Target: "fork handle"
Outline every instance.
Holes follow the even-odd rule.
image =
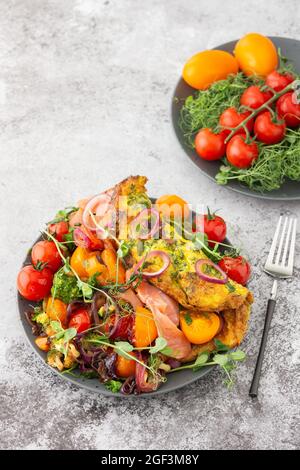
[[[258,394],[259,383],[260,379],[263,362],[264,354],[267,342],[267,338],[276,304],[276,300],[272,299],[269,299],[268,302],[266,315],[263,333],[259,352],[257,360],[254,374],[251,386],[249,391],[249,395],[253,398],[256,398]]]

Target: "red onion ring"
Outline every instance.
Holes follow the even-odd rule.
[[[136,380],[136,390],[138,393],[143,392],[145,393],[154,391],[158,388],[159,382],[158,380],[151,382],[148,381],[148,371],[145,366],[137,362],[136,365],[135,382]],[[144,362],[143,360],[143,356],[141,352],[137,352],[137,357],[139,361]]]
[[[80,246],[80,247],[88,249],[91,245],[91,241],[89,237],[79,228],[76,228],[73,233],[74,242],[76,246]]]
[[[228,277],[226,273],[216,264],[214,263],[209,259],[199,259],[195,264],[195,269],[197,274],[199,278],[205,281],[218,284],[226,284],[228,281]],[[223,276],[223,278],[219,278],[211,276],[202,272],[201,267],[204,265],[209,265],[211,266]]]
[[[98,218],[103,217],[107,212],[111,201],[111,197],[107,194],[103,193],[92,198],[87,204],[84,210],[83,215],[83,222],[86,227],[90,230],[95,231],[100,230],[100,228],[95,226],[95,224],[90,220],[91,216],[90,212],[95,213]]]
[[[146,272],[142,271],[142,275],[149,278],[153,277],[157,277],[159,276],[169,267],[170,263],[170,258],[166,252],[159,250],[154,250],[150,252],[145,256],[137,263],[135,267],[134,272],[137,273],[139,272],[139,268],[142,266],[146,259],[150,259],[148,258],[152,256],[157,256],[161,257],[164,263],[161,269],[155,272]]]
[[[154,236],[158,230],[159,229],[159,225],[160,217],[159,213],[156,209],[152,208],[146,208],[141,211],[138,215],[130,224],[130,232],[134,231],[135,238],[142,239],[148,239]],[[155,216],[155,221],[153,226],[148,233],[144,234],[141,234],[137,233],[136,228],[138,224],[143,225],[143,223],[145,227],[145,221],[147,230],[148,228],[149,217],[150,217],[152,216],[150,215]]]

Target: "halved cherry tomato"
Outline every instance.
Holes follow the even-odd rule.
[[[99,261],[98,257],[101,257],[100,252],[92,252],[86,259],[84,262],[85,269],[87,273],[88,277],[94,276],[94,275],[98,274],[97,279],[97,280],[101,285],[105,285],[108,279],[108,270],[106,266],[102,263]]]
[[[22,296],[28,300],[35,301],[40,301],[49,294],[52,286],[53,278],[53,271],[46,267],[40,269],[30,265],[23,267],[20,271],[17,278],[17,287],[19,292]]]
[[[38,347],[40,349],[43,351],[48,352],[50,350],[50,346],[48,342],[48,337],[46,336],[40,336],[35,339],[35,343]]]
[[[225,273],[227,273],[230,278],[231,279],[242,285],[246,285],[250,277],[251,271],[250,265],[246,259],[241,256],[234,257],[236,258],[225,256],[218,264]]]
[[[67,306],[65,303],[58,299],[51,297],[49,297],[47,301],[46,308],[46,313],[51,320],[55,321],[59,321],[64,325],[66,321],[67,315]]]
[[[59,242],[63,242],[64,241],[64,237],[69,231],[69,225],[67,221],[61,221],[59,222],[50,224],[48,227],[48,229],[49,233],[55,237]]]
[[[108,270],[108,277],[109,277],[108,281],[111,282],[116,282],[117,272],[117,256],[115,250],[114,250],[110,248],[107,248],[102,251],[101,256],[102,260],[107,268]],[[122,284],[125,283],[126,274],[125,269],[121,261],[122,260],[119,260],[118,267],[118,283]]]
[[[153,316],[152,312],[146,308],[137,306],[135,311],[134,334],[134,345],[139,348],[148,346],[157,338],[158,334],[155,322]]]
[[[225,141],[227,134],[223,131],[217,134],[213,133],[211,129],[203,128],[197,133],[195,140],[195,149],[197,153],[202,159],[207,160],[218,160],[222,158],[225,154],[226,148]]]
[[[77,273],[80,278],[85,278],[89,277],[89,276],[86,270],[85,265],[86,260],[87,260],[92,252],[89,250],[85,248],[81,247],[77,247],[73,253],[70,260],[70,265],[73,270]]]
[[[69,322],[69,328],[75,328],[77,331],[77,333],[81,333],[87,330],[91,327],[91,322],[89,313],[87,309],[83,307],[76,310],[76,311],[71,317],[70,321]]]
[[[33,246],[31,254],[32,263],[35,267],[39,263],[45,264],[49,268],[54,272],[55,272],[60,268],[62,264],[62,260],[56,247],[55,243],[52,241],[43,240],[38,242]]]
[[[236,135],[231,139],[227,145],[226,154],[228,161],[234,166],[241,168],[249,168],[258,157],[259,153],[258,145],[254,142],[248,143],[245,142],[246,137],[241,135]]]
[[[236,59],[228,52],[220,50],[206,50],[194,55],[188,60],[184,67],[182,75],[184,79],[191,87],[202,90],[208,88],[213,83],[219,80],[225,79],[230,74],[236,74],[238,71],[238,65]]]
[[[254,132],[258,140],[268,145],[275,144],[279,142],[284,138],[286,130],[286,126],[285,121],[278,122],[274,122],[271,115],[270,111],[266,111],[258,116],[255,121],[254,128]]]
[[[136,363],[135,360],[131,360],[119,355],[118,354],[116,361],[116,375],[122,378],[126,378],[131,376],[135,376]],[[128,354],[132,355],[130,356],[134,356],[134,352],[132,352]]]
[[[292,74],[286,73],[282,74],[275,70],[269,74],[266,78],[266,85],[273,89],[276,93],[283,90],[291,83],[295,80],[295,78]]]
[[[271,92],[267,91],[263,92],[258,86],[251,86],[245,90],[241,97],[240,102],[241,105],[252,109],[257,109],[263,105],[265,103],[273,96]]]
[[[223,128],[226,135],[229,135],[232,129],[236,127],[244,121],[251,113],[249,111],[242,113],[237,112],[236,108],[232,107],[225,110],[221,115],[219,121],[221,128]],[[250,133],[252,132],[254,123],[253,118],[245,125]],[[235,133],[236,134],[245,133],[245,130],[242,128]]]
[[[217,314],[212,312],[207,312],[191,311],[187,310],[180,313],[180,326],[182,331],[187,339],[193,344],[204,344],[208,342],[215,337],[218,332],[219,332],[221,323],[220,318]]]
[[[296,102],[296,99],[293,92],[288,92],[279,98],[276,105],[276,109],[279,116],[285,120],[287,126],[293,128],[300,126],[300,104]]]
[[[160,213],[161,213],[167,217],[174,218],[181,218],[188,217],[190,212],[188,205],[186,201],[180,197],[176,195],[164,195],[156,200],[156,205]]]

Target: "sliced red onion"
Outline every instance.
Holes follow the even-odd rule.
[[[201,259],[196,262],[195,267],[196,272],[199,278],[205,281],[218,284],[226,284],[228,281],[228,277],[226,273],[216,264],[214,263],[209,259]],[[222,278],[211,276],[207,274],[203,273],[202,269],[201,269],[203,265],[207,265],[211,266],[223,276]]]
[[[124,394],[127,395],[134,393],[136,386],[135,379],[136,378],[131,376],[127,378],[123,384],[120,391]]]
[[[99,220],[104,217],[108,210],[111,202],[111,197],[107,194],[103,193],[92,198],[87,204],[84,210],[83,215],[83,222],[85,226],[89,229],[93,231],[101,230],[98,226],[97,228],[95,224],[91,219],[91,213],[95,214]]]
[[[136,363],[136,371],[135,375],[136,387],[136,391],[139,393],[143,392],[144,393],[155,391],[158,388],[159,382],[158,380],[151,382],[148,381],[148,372],[147,368],[143,365],[139,363]],[[137,353],[137,359],[142,362],[144,362],[142,353],[138,352]]]
[[[142,271],[142,275],[149,278],[161,276],[160,275],[169,267],[170,263],[170,259],[169,255],[165,252],[160,250],[154,250],[150,252],[145,256],[136,264],[134,272],[137,273],[139,272],[139,268],[142,267],[143,263],[149,259],[150,257],[159,256],[163,261],[163,266],[158,271],[154,272],[148,272]]]
[[[88,249],[91,245],[91,241],[89,237],[79,228],[76,228],[73,233],[73,236],[75,245],[80,247]]]
[[[130,233],[134,235],[133,238],[142,239],[148,239],[154,236],[157,232],[159,228],[159,224],[160,218],[159,213],[156,209],[152,208],[146,208],[141,211],[138,215],[130,224]],[[152,217],[154,217],[154,223],[152,227]],[[149,232],[149,220],[151,225]],[[146,233],[141,230],[142,227]]]

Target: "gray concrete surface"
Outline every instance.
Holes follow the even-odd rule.
[[[0,0],[1,231],[0,256],[1,319],[0,324],[0,447],[26,449],[215,449],[294,449],[300,447],[299,406],[299,300],[300,255],[298,246],[294,279],[279,283],[279,302],[270,335],[258,403],[253,403],[247,396],[263,324],[266,301],[272,281],[261,271],[278,214],[283,211],[300,216],[299,202],[286,204],[247,198],[217,186],[203,177],[185,156],[173,133],[170,118],[171,97],[183,63],[192,53],[238,37],[249,31],[299,38],[300,3],[296,0],[249,1],[151,0],[144,2],[135,0]],[[251,284],[256,300],[244,349],[248,354],[248,361],[239,367],[236,387],[230,392],[223,386],[221,374],[217,371],[192,386],[159,398],[144,400],[107,399],[68,385],[45,367],[28,346],[18,319],[16,304],[15,277],[26,252],[42,226],[57,210],[76,201],[78,197],[97,192],[129,175],[138,173],[148,175],[150,193],[156,195],[176,191],[194,204],[201,202],[220,209],[229,222],[232,241],[242,244],[251,257],[254,272]]]

